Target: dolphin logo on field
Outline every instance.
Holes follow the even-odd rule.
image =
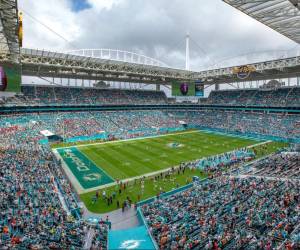
[[[97,173],[90,173],[92,174],[88,174],[83,177],[84,180],[87,181],[93,181],[101,179],[101,175]]]
[[[142,241],[143,242],[146,240],[127,240],[123,242],[122,243],[119,248],[120,249],[138,249]]]

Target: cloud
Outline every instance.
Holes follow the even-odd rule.
[[[188,31],[191,36],[191,69],[196,70],[201,70],[209,68],[218,67],[250,61],[265,60],[282,56],[295,54],[295,43],[253,19],[231,7],[219,0],[96,0],[86,0],[91,8],[85,8],[78,12],[72,8],[72,0],[26,0],[18,2],[20,7],[70,42],[66,41],[29,17],[24,14],[24,46],[27,47],[63,51],[84,48],[108,48],[125,50],[140,53],[160,60],[172,67],[185,68],[185,35]]]
[[[121,3],[125,0],[87,0],[90,5],[97,11],[102,11],[104,9],[110,10],[112,8],[118,5],[123,4]]]

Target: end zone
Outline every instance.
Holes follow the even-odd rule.
[[[91,161],[82,153],[75,147],[70,148],[62,148],[53,150],[57,158],[62,161],[62,166],[76,190],[80,194],[99,187],[105,185],[110,184],[116,181],[103,170]]]

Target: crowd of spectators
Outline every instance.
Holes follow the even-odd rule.
[[[145,90],[111,89],[102,89],[82,87],[49,86],[22,85],[22,93],[11,97],[0,97],[0,106],[19,106],[30,105],[34,106],[53,105],[145,105],[163,105],[167,104],[171,105],[176,103],[175,99],[170,98],[168,99],[163,91]],[[282,87],[271,89],[235,89],[212,91],[208,98],[199,99],[199,104],[208,105],[217,105],[232,106],[232,105],[268,107],[300,107],[300,87],[294,86],[292,87]]]
[[[29,134],[34,134],[34,138],[38,140],[42,138],[40,131],[44,130],[48,130],[66,139],[78,136],[93,136],[98,134],[105,133],[121,139],[164,133],[170,130],[183,130],[184,128],[181,122],[184,121],[191,128],[203,128],[218,129],[227,132],[232,132],[251,135],[260,135],[273,136],[290,139],[300,139],[300,115],[295,114],[273,113],[266,113],[235,111],[210,110],[192,111],[177,110],[177,111],[149,110],[143,111],[115,111],[71,112],[55,113],[25,114],[2,116],[0,123],[0,129],[14,128],[20,136],[27,125],[31,129],[25,132]]]
[[[249,175],[254,175],[275,178],[298,179],[300,180],[300,153],[296,152],[286,152],[282,153],[275,154],[265,159],[263,159],[256,163],[248,167],[244,174]]]
[[[234,111],[211,110],[204,110],[200,111],[188,111],[181,115],[181,118],[187,121],[192,126],[204,127],[222,130],[229,132],[235,132],[245,134],[267,135],[290,139],[300,138],[300,116],[296,114],[294,115],[290,114],[278,113],[254,112]]]
[[[0,249],[26,248],[43,249],[62,247],[66,249],[81,248],[85,243],[87,231],[85,223],[81,221],[77,197],[60,166],[60,162],[54,158],[48,146],[39,144],[42,130],[48,130],[65,138],[71,138],[75,136],[89,136],[105,132],[117,138],[128,138],[153,134],[165,133],[169,129],[179,130],[184,129],[180,121],[184,121],[192,127],[209,127],[244,133],[254,133],[292,138],[300,138],[300,115],[291,115],[271,113],[258,113],[235,111],[177,111],[145,110],[143,111],[125,111],[79,112],[2,115],[0,121]],[[217,246],[229,249],[233,246],[250,246],[254,249],[270,248],[282,243],[296,244],[299,234],[291,234],[297,221],[299,225],[299,186],[289,182],[254,179],[229,179],[223,178],[204,183],[180,196],[174,196],[165,200],[160,200],[143,208],[152,233],[163,249],[174,249],[184,247],[197,248],[202,247],[213,248]],[[218,156],[197,162],[199,168],[218,167],[223,164],[252,156],[250,151],[243,150]],[[278,169],[269,166],[269,173],[280,171],[286,177],[285,172],[299,174],[299,165],[295,166],[300,160],[291,155],[281,159],[275,159]],[[95,228],[92,245],[95,249],[104,248],[107,243],[107,228],[103,225]],[[285,162],[291,162],[286,167]]]
[[[237,178],[221,176],[221,177],[205,181],[184,192],[173,195],[166,198],[158,199],[152,203],[143,206],[142,211],[149,227],[150,232],[158,244],[160,249],[274,249],[283,245],[290,247],[288,249],[299,249],[299,238],[296,233],[300,218],[300,185],[287,181],[275,181],[257,178]]]
[[[144,90],[111,89],[102,89],[82,87],[46,86],[22,85],[22,93],[14,97],[7,98],[3,104],[20,106],[25,104],[36,105],[121,105],[125,104],[134,105],[149,104],[153,105],[166,104],[168,99],[163,91]]]
[[[280,87],[282,88],[270,89],[238,89],[224,90],[212,91],[209,96],[209,97],[204,104],[225,105],[229,105],[256,106],[279,107],[300,107],[300,87]]]
[[[71,186],[68,180],[62,171],[59,161],[56,160],[48,147],[40,145],[37,141],[39,137],[38,131],[33,126],[31,122],[26,122],[26,117],[10,117],[9,122],[15,121],[13,125],[9,125],[7,118],[1,117],[0,128],[0,223],[0,249],[82,249],[86,241],[86,223],[82,221],[80,208],[78,204],[77,196],[73,191]],[[103,224],[101,227],[97,228],[97,237],[94,241],[97,246],[106,246],[107,242],[107,230]],[[106,247],[99,248],[96,249],[106,249]]]

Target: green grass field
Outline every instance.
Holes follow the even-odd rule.
[[[134,181],[129,182],[128,187],[119,194],[118,191],[119,187],[116,185],[105,189],[107,195],[110,196],[114,192],[116,192],[116,197],[113,201],[113,204],[109,205],[101,198],[94,203],[92,199],[95,195],[96,191],[91,192],[80,195],[81,200],[84,202],[88,210],[95,213],[104,213],[112,211],[117,209],[117,200],[120,204],[128,198],[132,199],[133,203],[138,202],[138,197],[143,200],[150,198],[156,195],[161,188],[166,192],[170,191],[176,188],[176,187],[185,185],[188,183],[190,183],[193,176],[197,176],[201,178],[207,177],[204,173],[198,170],[195,171],[187,169],[184,174],[176,174],[172,177],[172,181],[166,180],[160,180],[155,183],[152,180],[152,178],[146,178],[144,186],[144,193],[141,193],[141,186],[139,182],[135,183]],[[272,142],[262,146],[256,146],[255,149],[257,152],[256,159],[258,159],[277,151],[279,149],[287,146],[287,143],[276,142]]]
[[[199,170],[188,170],[184,173],[174,174],[170,180],[160,180],[154,183],[151,177],[146,178],[144,185],[144,191],[142,194],[140,181],[129,181],[126,189],[119,194],[119,186],[114,184],[105,188],[107,195],[112,195],[115,191],[117,195],[110,206],[104,200],[100,198],[95,202],[92,201],[98,187],[101,195],[103,189],[102,184],[112,183],[117,179],[122,180],[139,176],[154,172],[178,165],[182,162],[186,162],[231,151],[240,148],[260,143],[260,141],[198,131],[187,131],[157,137],[99,143],[61,148],[57,150],[85,191],[79,196],[89,210],[96,213],[104,213],[117,209],[117,200],[121,204],[128,196],[135,204],[138,200],[143,200],[155,196],[161,189],[166,192],[191,182],[193,176],[206,177],[204,173]],[[283,143],[272,142],[264,146],[256,146],[257,158],[267,155],[287,145]],[[94,191],[88,192],[89,188],[93,188]],[[98,175],[102,178],[91,178]]]
[[[197,159],[230,151],[239,148],[259,143],[258,141],[252,140],[213,134],[197,131],[190,131],[180,133],[152,138],[140,139],[84,146],[76,147],[88,158],[99,167],[103,169],[108,175],[115,179],[124,179],[141,175],[157,171],[178,165],[182,162],[192,161]],[[177,147],[172,146],[171,143],[178,143]]]

